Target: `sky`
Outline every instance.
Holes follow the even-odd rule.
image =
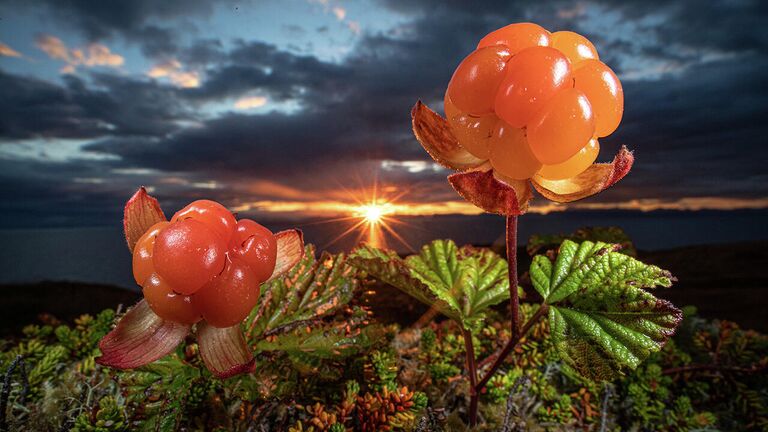
[[[386,201],[397,197],[397,213],[412,215],[480,213],[460,199],[444,179],[449,172],[435,165],[411,135],[409,109],[419,99],[441,112],[441,99],[454,68],[485,34],[510,22],[533,21],[552,31],[573,30],[593,40],[603,60],[617,72],[625,91],[625,115],[616,133],[602,140],[600,160],[608,162],[622,144],[635,151],[636,164],[627,178],[601,195],[566,206],[536,200],[531,211],[541,213],[564,210],[731,210],[768,208],[768,142],[768,85],[764,84],[768,62],[768,3],[755,0],[701,1],[499,1],[477,2],[430,0],[416,2],[396,0],[168,1],[3,0],[0,4],[0,228],[82,227],[111,225],[120,220],[123,202],[143,184],[171,211],[196,198],[215,198],[237,212],[267,219],[328,218],[345,215],[374,193]]]

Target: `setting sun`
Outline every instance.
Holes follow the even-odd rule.
[[[358,208],[357,215],[363,217],[366,223],[371,224],[380,224],[386,215],[393,213],[391,206],[385,203],[373,203],[363,205]]]
[[[386,216],[394,214],[394,208],[392,204],[388,203],[378,202],[374,199],[366,204],[359,205],[354,213],[355,216],[361,218],[359,223],[367,234],[367,240],[370,244],[379,245],[385,244],[382,228],[396,236],[399,237],[387,223],[395,220]]]
[[[381,219],[383,213],[381,207],[375,205],[371,205],[366,207],[364,211],[365,218],[368,223],[375,224],[379,223]]]

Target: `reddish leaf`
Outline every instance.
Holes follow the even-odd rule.
[[[197,325],[197,338],[201,356],[207,368],[216,376],[221,379],[228,378],[240,374],[253,372],[255,360],[250,349],[246,344],[242,329],[239,324],[229,328],[216,328],[203,321]]]
[[[445,167],[455,170],[464,171],[481,165],[483,161],[470,153],[460,145],[450,129],[450,127],[445,119],[430,109],[419,100],[411,111],[413,131],[417,139],[434,160]]]
[[[448,177],[448,181],[461,196],[471,203],[487,212],[510,216],[523,214],[527,210],[529,201],[532,197],[532,191],[527,181],[521,180],[511,180],[504,182],[495,177],[492,170],[485,171],[473,171],[453,174]]]
[[[150,363],[172,352],[190,331],[190,326],[162,319],[153,312],[145,300],[141,300],[123,316],[115,328],[100,341],[99,345],[102,355],[96,359],[97,363],[119,369],[132,369]]]
[[[281,276],[291,269],[303,258],[304,252],[304,244],[302,231],[297,229],[292,229],[279,232],[275,234],[277,245],[277,256],[275,268],[271,276],[267,281],[270,281]]]
[[[634,161],[634,156],[624,145],[617,154],[611,163],[598,163],[591,166],[585,171],[574,177],[562,180],[547,180],[537,176],[532,179],[532,183],[538,192],[546,198],[553,201],[563,203],[579,200],[601,192],[619,181],[630,171]]]
[[[167,220],[157,200],[153,197],[147,194],[146,188],[142,186],[127,202],[124,209],[124,219],[123,221],[126,240],[130,251],[132,252],[135,245],[139,238],[153,225],[159,222]]]

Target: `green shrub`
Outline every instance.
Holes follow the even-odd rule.
[[[488,272],[486,281],[463,293],[455,309],[445,298],[445,309],[456,319],[433,322],[419,330],[379,326],[361,301],[369,271],[364,274],[347,264],[347,256],[329,254],[308,258],[285,279],[264,288],[260,307],[251,314],[249,342],[256,354],[256,372],[222,381],[214,378],[201,364],[194,341],[185,342],[174,353],[154,363],[133,371],[117,371],[97,366],[98,342],[110,329],[117,313],[109,309],[95,316],[84,315],[68,325],[52,321],[27,326],[19,337],[1,341],[0,368],[6,375],[4,423],[9,430],[138,431],[207,430],[287,430],[294,431],[455,430],[462,427],[470,391],[464,371],[466,338],[471,336],[478,361],[494,354],[510,336],[510,322],[491,307],[500,295],[484,296],[479,288],[495,290],[502,279]],[[478,430],[557,430],[570,429],[593,430],[731,430],[759,431],[768,429],[768,337],[726,321],[697,318],[694,308],[687,308],[680,329],[665,346],[632,369],[620,356],[598,369],[600,375],[586,374],[567,337],[553,337],[550,318],[537,321],[479,395],[484,423]],[[534,260],[534,285],[547,297],[547,264],[540,258]],[[663,283],[666,273],[637,265],[639,280]],[[520,311],[525,321],[537,313],[539,305],[523,303]],[[584,309],[577,300],[550,303],[576,311]],[[471,260],[475,251],[456,249],[462,260]],[[611,256],[613,265],[625,259]]]

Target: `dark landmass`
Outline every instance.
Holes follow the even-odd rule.
[[[729,319],[744,327],[766,332],[768,328],[768,241],[717,245],[692,246],[658,251],[638,251],[639,259],[671,271],[678,281],[672,288],[655,290],[656,295],[670,300],[678,306],[695,305],[703,317]],[[121,304],[127,308],[140,298],[140,293],[113,286],[70,282],[43,282],[38,284],[15,285],[0,285],[3,300],[0,309],[0,335],[17,334],[25,325],[37,322],[40,314],[49,314],[63,320],[71,320],[84,313],[92,313]],[[376,316],[383,321],[410,324],[427,311],[427,307],[396,289],[388,286],[376,286],[374,294],[368,298]],[[521,247],[518,253],[521,269],[527,269],[531,259]]]
[[[94,314],[108,308],[115,308],[121,304],[126,308],[137,302],[141,296],[140,292],[127,290],[119,287],[107,285],[69,282],[48,281],[34,284],[14,285],[0,285],[0,291],[2,298],[0,309],[0,336],[18,334],[25,325],[39,323],[41,315],[47,314],[64,321],[70,321],[83,314]]]
[[[641,260],[671,271],[678,280],[672,288],[656,290],[655,294],[680,306],[693,305],[697,307],[700,315],[710,319],[719,318],[734,321],[743,327],[768,332],[768,240],[735,244],[694,246],[650,252],[638,251]]]

